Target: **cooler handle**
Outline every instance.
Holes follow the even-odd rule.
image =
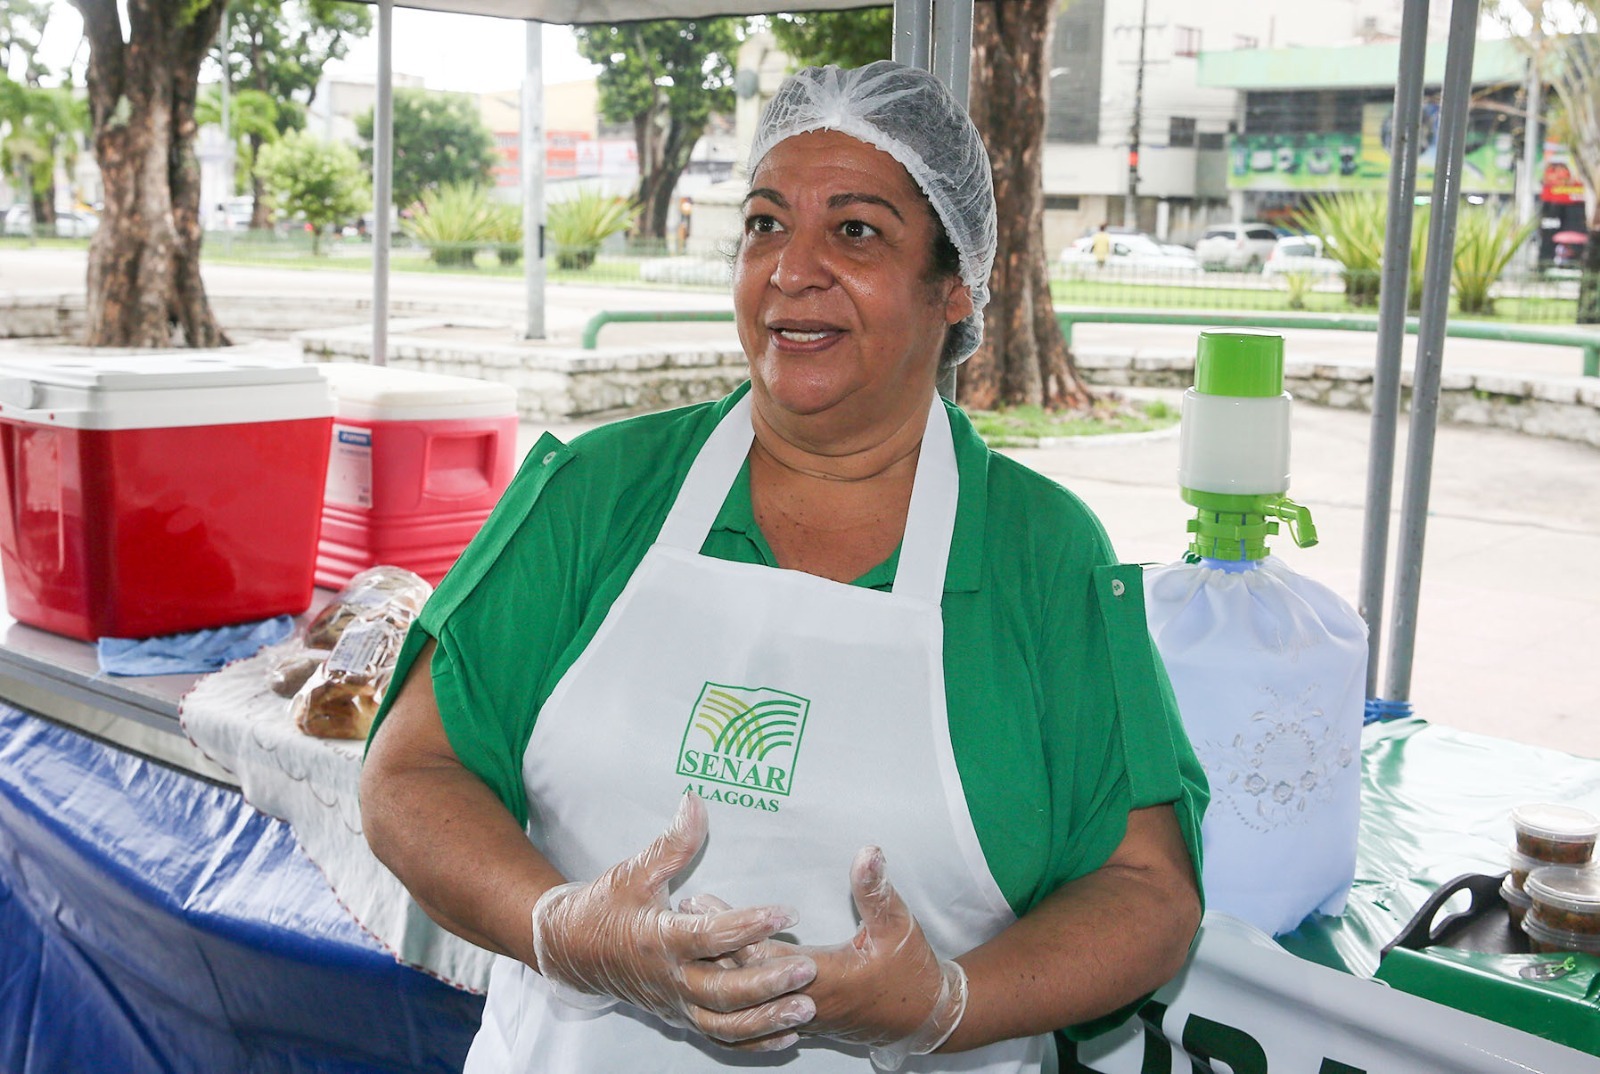
[[[439,434],[428,438],[424,466],[423,498],[432,502],[449,503],[478,498],[492,486],[497,432],[492,430],[467,434]],[[436,469],[436,453],[446,445],[449,454],[460,456],[453,465]]]

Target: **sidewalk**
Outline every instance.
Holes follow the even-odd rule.
[[[1600,451],[1580,445],[1486,429],[1443,426],[1436,435],[1411,697],[1418,715],[1437,723],[1600,759],[1600,661],[1594,656],[1600,631]],[[1072,489],[1101,517],[1122,559],[1163,564],[1181,556],[1189,511],[1176,488],[1178,439],[1169,437],[1071,442],[1061,447],[1006,452]],[[1355,603],[1359,582],[1370,416],[1300,405],[1293,420],[1293,496],[1312,510],[1322,543],[1300,550],[1283,534],[1272,547],[1285,562]],[[603,308],[730,308],[726,295],[563,285],[547,288],[547,328],[553,345],[574,346],[589,315]],[[205,278],[211,293],[371,297],[371,279],[362,274],[208,265]],[[444,301],[503,310],[507,325],[519,323],[524,294],[520,280],[396,274],[389,283],[392,300]],[[1567,378],[1581,372],[1581,354],[1574,349],[1449,339],[1445,349],[1445,369],[1494,369]],[[83,258],[68,251],[34,251],[0,266],[0,289],[82,290]],[[1187,351],[1194,346],[1195,329],[1081,324],[1075,330],[1076,350]],[[1372,363],[1376,337],[1362,332],[1285,332],[1289,355],[1345,363]],[[613,325],[602,343],[734,341],[732,325]],[[1398,543],[1404,460],[1396,460],[1391,561]],[[590,426],[576,423],[551,429],[566,440]],[[544,430],[523,427],[524,450]],[[1403,456],[1407,434],[1403,423],[1397,439]]]

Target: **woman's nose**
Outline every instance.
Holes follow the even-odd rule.
[[[827,261],[825,242],[822,237],[805,231],[797,231],[792,233],[780,252],[770,282],[785,294],[793,294],[812,288],[826,288],[832,285],[833,275]]]

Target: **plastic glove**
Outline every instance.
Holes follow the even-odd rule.
[[[883,854],[876,846],[859,850],[851,866],[851,886],[861,925],[852,941],[832,947],[799,947],[768,938],[717,959],[721,966],[758,964],[795,952],[815,958],[818,976],[805,993],[816,1001],[817,1015],[800,1029],[801,1034],[867,1046],[875,1068],[896,1071],[908,1056],[926,1054],[939,1048],[957,1028],[966,1009],[968,996],[966,973],[955,961],[940,959],[929,945],[912,913],[887,879]],[[728,905],[714,896],[698,895],[679,904],[689,913],[725,913]]]
[[[817,971],[812,959],[791,949],[736,964],[716,965],[714,959],[757,943],[796,923],[794,910],[771,906],[693,914],[673,912],[666,902],[666,884],[693,860],[707,837],[707,817],[700,798],[686,794],[668,831],[636,856],[613,867],[591,883],[569,883],[545,891],[532,910],[535,965],[562,998],[586,1008],[603,1007],[617,1000],[631,1003],[679,1027],[692,1027],[719,1043],[754,1041],[757,1050],[775,1050],[795,1043],[794,1029],[815,1015],[813,1000],[793,992],[810,982]]]

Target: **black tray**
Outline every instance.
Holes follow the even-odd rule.
[[[1499,954],[1522,954],[1530,951],[1526,934],[1511,922],[1508,907],[1499,893],[1505,873],[1495,875],[1467,874],[1457,877],[1434,892],[1397,936],[1380,951],[1380,959],[1396,947],[1418,950],[1434,946],[1444,946],[1464,951]],[[1465,909],[1440,916],[1443,905],[1462,891],[1470,893],[1470,905]]]

